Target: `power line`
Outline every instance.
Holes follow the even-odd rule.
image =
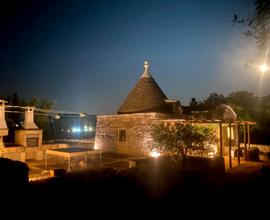
[[[86,113],[82,112],[77,112],[60,110],[50,109],[44,109],[30,106],[19,106],[11,105],[7,105],[4,107],[12,109],[16,108],[21,109],[27,109],[30,107],[32,107],[34,110],[34,114],[36,115],[53,116],[56,118],[54,119],[59,119],[62,117],[73,117],[78,116],[81,118],[83,118],[91,116],[93,117],[95,115],[90,115]],[[25,112],[13,110],[8,110],[7,113],[15,113],[24,114]]]

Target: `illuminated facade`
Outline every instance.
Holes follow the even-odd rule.
[[[169,100],[152,77],[148,69],[149,66],[147,60],[144,65],[144,71],[139,80],[135,86],[124,101],[115,115],[97,116],[97,122],[96,131],[95,148],[106,150],[113,150],[122,153],[134,155],[144,155],[149,154],[149,145],[155,144],[151,138],[150,134],[151,126],[159,120],[182,118],[182,112],[179,101]]]
[[[145,62],[144,71],[137,83],[128,95],[118,110],[117,114],[111,115],[97,116],[95,147],[97,149],[101,149],[105,151],[114,151],[121,153],[132,155],[145,155],[156,156],[158,152],[150,152],[150,149],[154,147],[156,143],[152,139],[150,132],[154,124],[161,121],[176,122],[184,121],[188,123],[200,124],[204,126],[211,126],[215,128],[215,132],[218,141],[216,147],[218,153],[222,154],[229,150],[223,146],[228,146],[228,139],[229,141],[226,120],[236,121],[236,114],[228,106],[218,106],[215,117],[221,120],[183,120],[181,103],[178,101],[168,99],[150,74],[148,68],[148,62]],[[238,141],[238,132],[237,123],[231,126],[232,131],[231,144],[235,146]]]

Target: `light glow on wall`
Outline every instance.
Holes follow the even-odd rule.
[[[234,137],[234,130],[232,126],[231,128],[231,137],[232,136],[231,138],[233,141]],[[230,137],[230,129],[228,126],[227,128],[227,135],[229,139]]]
[[[95,140],[94,149],[96,149],[94,150],[99,149],[97,142]]]
[[[209,144],[209,146],[211,150],[208,154],[209,157],[212,158],[218,153],[218,149],[217,145],[211,144]]]
[[[259,66],[260,71],[263,73],[264,73],[269,70],[269,67],[265,64],[263,64]]]
[[[152,152],[151,150],[150,156],[156,158],[160,156],[160,153],[158,151],[154,150]]]

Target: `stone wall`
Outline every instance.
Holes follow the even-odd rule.
[[[141,113],[139,114],[127,114],[100,116],[97,117],[97,122],[95,144],[95,149],[101,149],[107,151],[114,151],[120,153],[132,155],[149,155],[151,146],[152,147],[157,144],[152,140],[151,133],[151,129],[152,125],[161,120],[166,120],[166,122],[180,122],[176,119],[171,119],[169,115],[157,113]],[[200,123],[197,125],[206,126],[212,126],[217,137],[217,146],[219,152],[219,125],[216,123]],[[125,130],[125,141],[120,141],[121,137],[120,131]],[[227,132],[225,138],[225,127],[224,130],[223,146],[227,145],[226,144],[227,138]],[[234,140],[237,140],[237,129],[234,128]]]
[[[38,145],[36,146],[41,146],[42,144],[43,134],[43,130],[41,129],[22,129],[20,130],[16,130],[15,133],[15,143],[22,146],[27,146],[27,138],[38,138]]]
[[[109,151],[114,151],[125,154],[134,155],[148,155],[150,151],[149,152],[149,147],[154,144],[150,134],[151,126],[156,122],[161,119],[166,119],[170,117],[166,114],[154,113],[139,113],[137,114],[122,114],[116,115],[98,116],[97,119],[96,131],[95,146],[96,149],[101,149]],[[119,138],[120,130],[125,131],[125,140],[121,141]]]
[[[261,152],[266,153],[270,152],[270,146],[268,145],[262,145],[254,144],[250,144],[250,147],[257,147],[260,151]],[[239,146],[244,147],[244,143],[240,143],[242,144]],[[248,149],[248,145],[247,143],[247,147]]]
[[[56,144],[50,144],[42,145],[38,147],[29,148],[20,146],[18,147],[5,147],[3,152],[0,153],[0,157],[6,158],[19,161],[24,162],[29,159],[39,160],[43,160],[45,156],[46,150],[48,149],[65,148],[69,146],[68,144],[58,143]]]
[[[26,154],[23,147],[5,147],[3,152],[0,153],[0,157],[7,158],[13,160],[24,162],[25,162],[26,158]]]

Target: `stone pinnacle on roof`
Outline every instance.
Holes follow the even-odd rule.
[[[151,76],[148,70],[149,65],[148,61],[145,61],[144,64],[144,72],[141,77],[142,78],[151,78]]]

